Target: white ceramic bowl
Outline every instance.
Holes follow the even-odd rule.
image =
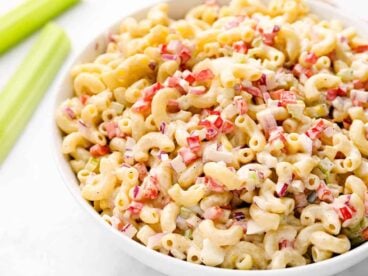
[[[346,253],[322,262],[293,268],[289,268],[281,270],[263,270],[243,271],[209,267],[190,263],[162,254],[147,248],[141,244],[123,235],[105,222],[100,216],[81,196],[77,179],[69,166],[67,158],[61,154],[61,148],[62,136],[55,123],[53,128],[53,136],[55,143],[54,148],[56,157],[61,174],[67,186],[75,198],[86,211],[88,213],[95,218],[96,224],[101,226],[102,238],[111,239],[128,254],[145,264],[155,269],[168,275],[190,276],[238,276],[242,275],[253,276],[276,276],[281,275],[285,276],[296,275],[300,276],[315,275],[331,275],[341,271],[359,262],[368,256],[368,242]],[[308,1],[313,12],[325,19],[339,19],[347,25],[356,27],[360,31],[368,29],[364,23],[355,21],[337,10],[325,4],[314,1]],[[74,64],[90,61],[99,54],[106,44],[107,38],[110,33],[117,29],[119,23],[116,23],[104,33],[100,35],[90,43],[88,47],[79,55]],[[185,13],[193,6],[201,4],[203,0],[170,0],[166,1],[170,7],[170,16],[177,19],[182,18]],[[56,98],[55,109],[64,100],[73,95],[71,80],[68,74],[59,86],[60,90]],[[130,15],[138,19],[144,18],[149,8],[145,8]],[[220,0],[220,4],[226,4],[230,0]],[[361,35],[368,37],[367,31]]]

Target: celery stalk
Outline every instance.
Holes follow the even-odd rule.
[[[30,34],[41,27],[52,18],[58,15],[71,6],[79,2],[81,0],[27,0],[17,7],[0,17],[0,55]]]
[[[39,37],[22,63],[11,78],[0,94],[0,163],[4,160],[11,148],[15,143],[17,138],[28,122],[38,104],[60,68],[70,50],[70,42],[65,32],[60,27],[50,22],[42,31]]]

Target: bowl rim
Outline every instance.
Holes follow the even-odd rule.
[[[131,256],[161,272],[166,271],[157,267],[161,265],[154,265],[151,263],[145,262],[136,255],[142,254],[142,256],[151,257],[156,260],[163,263],[167,262],[179,268],[183,271],[195,271],[199,273],[207,273],[213,275],[231,275],[238,276],[242,274],[259,276],[264,275],[295,275],[298,273],[308,273],[325,271],[323,269],[330,269],[331,273],[339,272],[359,262],[368,256],[368,242],[365,243],[345,253],[317,263],[313,263],[301,266],[283,269],[265,270],[251,270],[247,271],[200,265],[168,256],[151,249],[136,241],[122,234],[107,223],[102,218],[81,195],[79,188],[78,182],[68,163],[68,157],[62,154],[61,149],[62,133],[57,126],[53,115],[52,117],[52,150],[54,159],[57,165],[58,170],[65,185],[74,198],[84,210],[97,220],[97,224],[103,227],[109,232],[117,239],[121,242],[132,247],[136,251],[135,254],[126,249],[124,249],[127,254]],[[146,5],[122,17],[92,39],[89,42],[78,55],[73,55],[73,61],[67,65],[66,75],[57,80],[57,92],[54,96],[53,106],[52,110],[55,111],[61,102],[69,97],[65,90],[65,86],[70,89],[71,83],[69,72],[73,66],[87,60],[103,52],[97,49],[93,55],[85,53],[91,52],[91,48],[95,48],[98,43],[105,44],[107,38],[118,26],[122,19],[129,17],[142,18],[150,8],[158,4],[157,2],[153,4]],[[314,13],[320,8],[324,12],[330,13],[328,17],[335,18],[344,22],[345,25],[354,26],[360,34],[368,25],[361,20],[349,18],[349,14],[345,14],[340,10],[327,4],[317,0],[307,0],[308,5]],[[181,0],[165,0],[160,3],[167,3],[170,5],[179,4]],[[187,10],[190,7],[189,2],[200,4],[202,0],[190,0],[185,3]],[[231,0],[220,0],[221,4],[227,3]],[[368,38],[368,30],[362,34]],[[337,263],[340,268],[331,268]],[[319,15],[322,19],[327,17],[324,15]],[[169,267],[166,272],[173,272]],[[75,93],[69,93],[71,96]]]

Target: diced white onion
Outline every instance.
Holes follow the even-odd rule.
[[[130,151],[132,151],[135,145],[136,144],[134,139],[130,137],[127,137],[125,145],[125,150]]]
[[[177,155],[174,159],[170,161],[170,163],[173,169],[178,173],[179,173],[183,172],[186,168],[186,166],[184,162],[182,157],[179,155]]]
[[[151,249],[160,249],[162,246],[161,242],[162,238],[167,234],[163,233],[159,233],[157,234],[152,236],[148,238],[147,247]]]
[[[168,161],[169,159],[169,157],[167,153],[160,153],[159,156],[160,160],[163,161]]]
[[[350,93],[352,99],[354,99],[360,102],[366,103],[367,101],[368,103],[368,92],[360,90],[357,90],[353,89]]]
[[[269,168],[275,168],[278,162],[277,158],[273,156],[268,152],[264,152],[266,151],[257,153],[257,161],[262,164],[268,167]]]
[[[204,140],[206,138],[207,130],[206,128],[203,128],[199,130],[195,130],[192,132],[192,136],[198,136],[200,140]]]
[[[236,116],[238,112],[236,106],[234,104],[230,104],[226,106],[223,110],[221,114],[222,117],[226,119],[231,119]]]
[[[247,230],[246,234],[249,235],[256,234],[260,234],[265,232],[265,229],[261,226],[257,224],[254,220],[249,220],[247,223]]]
[[[275,79],[275,74],[274,72],[270,70],[265,70],[267,71],[264,71],[265,76],[266,74],[266,84],[267,90],[272,90],[276,88],[278,84],[277,83]]]
[[[305,151],[306,152],[310,154],[312,154],[313,145],[313,141],[306,135],[305,134],[301,134],[299,137],[299,138],[301,142],[300,144],[301,144]]]
[[[206,162],[210,161],[219,162],[231,163],[233,160],[233,155],[231,152],[225,151],[221,151],[217,150],[217,145],[214,143],[205,147],[203,154],[203,161]]]
[[[137,231],[137,229],[131,224],[129,224],[125,226],[122,231],[123,234],[131,238],[132,238],[136,235]]]
[[[326,137],[332,137],[334,133],[334,130],[332,126],[330,126],[326,128],[323,132]]]
[[[185,80],[184,79],[180,79],[179,81],[179,85],[183,88],[184,91],[188,92],[188,91],[190,87],[189,83]]]
[[[304,192],[305,188],[304,183],[300,180],[293,180],[291,183],[291,188],[293,191],[301,193]]]
[[[265,110],[258,112],[256,116],[263,130],[267,133],[268,133],[273,129],[277,128],[277,123],[273,114],[271,110],[269,109],[265,109]]]

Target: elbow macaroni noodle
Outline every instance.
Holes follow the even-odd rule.
[[[212,0],[190,10],[183,20],[169,19],[167,3],[153,8],[143,20],[125,19],[116,34],[111,35],[105,52],[89,63],[76,65],[71,73],[75,96],[64,101],[56,111],[56,123],[64,134],[61,152],[69,157],[71,166],[80,183],[81,194],[112,227],[152,249],[193,263],[239,270],[276,269],[322,261],[346,252],[368,239],[368,44],[351,28],[347,28],[335,20],[322,20],[311,14],[302,0],[273,0],[267,5],[257,0],[232,0],[228,6],[221,6]]]

